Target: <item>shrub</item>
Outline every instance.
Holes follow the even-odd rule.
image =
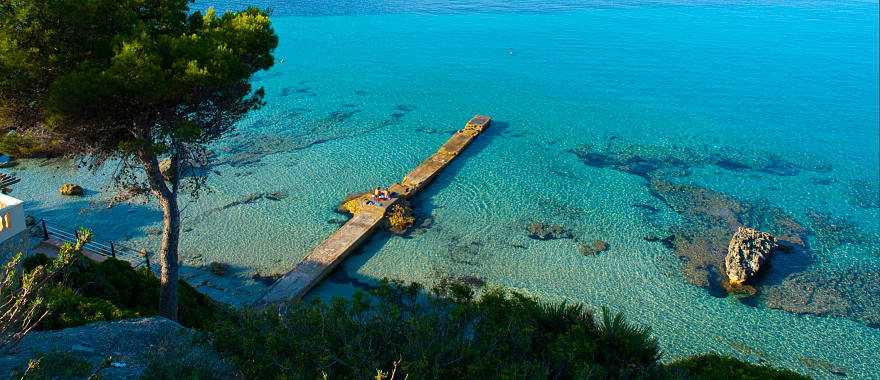
[[[18,371],[13,371],[12,378],[21,379],[43,380],[66,379],[77,379],[86,378],[93,373],[92,365],[87,361],[76,355],[71,352],[56,351],[52,351],[47,353],[39,353],[29,360],[25,369]]]
[[[121,309],[106,299],[85,297],[64,286],[57,285],[48,288],[44,293],[45,307],[48,312],[38,327],[45,330],[58,329],[86,324],[91,322],[130,318],[140,316],[136,311]]]
[[[0,152],[18,158],[33,158],[40,157],[44,158],[53,157],[60,155],[60,148],[59,144],[44,137],[35,136],[28,133],[9,132],[0,135]]]
[[[45,295],[48,314],[39,326],[40,329],[56,329],[76,326],[100,320],[111,320],[158,314],[159,279],[146,268],[134,269],[129,263],[111,258],[99,263],[94,262],[80,254],[74,263],[64,270]],[[211,325],[220,309],[218,305],[183,281],[179,282],[179,321],[183,326],[199,328]],[[48,260],[44,255],[30,257],[24,265],[25,269],[31,269]]]
[[[196,380],[225,379],[233,378],[234,370],[227,364],[223,362],[207,347],[198,339],[188,337],[183,341],[172,339],[166,339],[160,342],[148,355],[148,365],[140,377],[141,379],[158,380],[185,380],[189,379]]]
[[[714,353],[710,353],[676,361],[668,365],[671,374],[678,378],[689,379],[716,380],[800,380],[809,378],[788,370],[782,370],[763,365],[756,365]]]
[[[405,286],[384,281],[371,298],[360,292],[350,299],[287,305],[285,310],[244,310],[214,326],[213,338],[215,348],[237,366],[246,378],[315,378],[326,374],[330,378],[371,378],[381,369],[391,368],[399,361],[397,376],[424,379],[449,378],[640,378],[658,375],[662,369],[657,363],[657,347],[648,330],[629,326],[621,316],[610,316],[611,325],[606,329],[597,325],[592,313],[581,305],[557,305],[545,304],[523,294],[498,289],[490,290],[478,299],[460,289],[437,289],[456,298],[439,296],[419,297],[421,289],[418,285]]]

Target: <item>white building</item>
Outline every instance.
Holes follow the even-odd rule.
[[[30,239],[29,232],[26,226],[25,217],[22,201],[8,195],[0,193],[0,263],[3,263],[16,254],[21,253],[26,254],[29,248]]]

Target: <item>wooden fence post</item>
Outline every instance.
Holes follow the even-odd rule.
[[[45,220],[41,218],[41,223],[43,230],[43,234],[44,240],[48,240],[49,238],[49,234],[47,229]]]

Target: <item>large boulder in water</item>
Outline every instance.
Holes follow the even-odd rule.
[[[734,234],[731,239],[728,246],[728,252],[725,258],[725,264],[728,280],[731,285],[741,285],[756,275],[774,250],[778,245],[775,238],[768,233],[758,231],[752,228],[743,227],[739,227]]]

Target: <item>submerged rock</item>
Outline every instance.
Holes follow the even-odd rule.
[[[772,252],[778,245],[774,237],[768,233],[758,231],[752,228],[743,227],[739,227],[733,235],[728,246],[728,251],[725,261],[726,272],[728,281],[733,285],[740,285],[748,281],[760,271],[766,260],[768,260]]]
[[[229,269],[229,265],[225,263],[219,262],[214,261],[209,264],[209,271],[215,275],[221,277],[227,274]]]
[[[573,239],[573,233],[562,225],[556,224],[548,224],[541,222],[533,222],[527,227],[528,237],[537,240],[569,239]]]
[[[276,191],[274,192],[266,193],[264,198],[274,201],[279,201],[287,198],[288,196],[287,192],[281,191]]]
[[[799,314],[810,314],[822,316],[845,317],[859,321],[876,328],[880,328],[880,273],[875,269],[848,268],[844,270],[803,272],[787,277],[781,284],[769,287],[762,293],[767,306]]]
[[[609,249],[609,244],[602,240],[596,240],[591,244],[579,244],[578,249],[580,253],[586,256],[594,256]]]
[[[83,196],[85,193],[85,189],[78,185],[70,183],[64,183],[59,189],[60,194],[67,196]]]

